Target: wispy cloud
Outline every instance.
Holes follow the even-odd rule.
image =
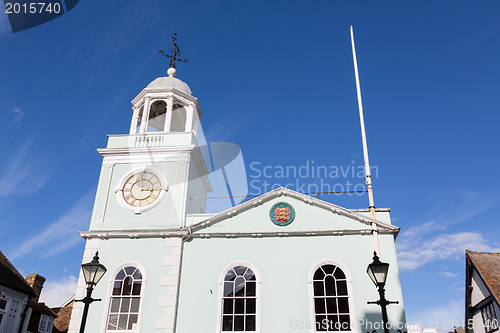
[[[33,146],[33,137],[25,142],[23,146],[19,148],[16,155],[10,158],[8,156],[9,164],[5,170],[1,170],[0,183],[0,198],[8,196],[12,194],[30,194],[39,190],[51,176],[51,171],[55,163],[53,159],[46,155],[40,157],[35,153],[37,148]]]
[[[453,331],[453,326],[462,326],[464,315],[464,303],[463,299],[454,299],[448,302],[449,303],[439,304],[439,299],[435,299],[430,302],[435,305],[431,307],[425,307],[425,310],[413,313],[406,313],[407,319],[407,323],[418,324],[422,328],[435,328],[441,333],[445,333]]]
[[[10,124],[11,127],[20,128],[22,124],[22,121],[24,117],[24,112],[19,108],[14,108],[12,111],[14,115],[12,120]]]
[[[491,252],[495,252],[500,250],[499,248],[494,247],[487,245],[489,243],[480,232],[460,232],[450,234],[443,233],[426,240],[424,236],[410,237],[402,237],[397,245],[398,251],[398,261],[400,270],[413,270],[421,266],[434,261],[451,259],[460,260],[464,255],[466,249],[472,249],[478,251]]]
[[[75,295],[75,291],[77,286],[77,277],[71,275],[56,281],[51,280],[47,280],[44,285],[40,298],[40,302],[44,302],[47,306],[52,307],[58,307]]]
[[[439,272],[438,274],[450,279],[458,277],[456,276],[458,275],[450,272]]]
[[[66,250],[74,246],[83,240],[79,236],[78,231],[85,230],[88,226],[90,219],[93,200],[93,192],[89,192],[83,197],[64,215],[54,222],[48,225],[45,230],[41,231],[27,239],[10,255],[14,259],[19,258],[29,254],[35,254],[42,257],[48,257]]]

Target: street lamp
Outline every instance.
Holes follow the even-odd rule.
[[[378,288],[380,299],[377,301],[368,301],[367,304],[376,304],[380,305],[382,312],[383,325],[385,333],[389,333],[388,322],[387,309],[387,305],[392,304],[398,304],[398,301],[390,301],[386,300],[385,295],[385,291],[384,287],[386,282],[387,274],[389,268],[389,264],[381,262],[379,258],[374,251],[373,262],[367,266],[367,273],[371,279]]]
[[[85,326],[87,318],[89,306],[92,302],[96,301],[100,301],[103,299],[93,299],[91,296],[94,287],[100,280],[107,270],[105,266],[99,263],[98,251],[91,262],[87,263],[81,265],[85,281],[87,285],[87,293],[86,297],[80,300],[74,300],[77,302],[83,302],[85,305],[82,317],[80,329],[79,333],[84,333]]]

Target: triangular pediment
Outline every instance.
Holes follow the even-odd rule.
[[[286,188],[279,188],[243,203],[225,211],[211,216],[186,228],[194,235],[204,237],[209,237],[263,236],[280,236],[332,234],[364,234],[371,233],[375,224],[380,233],[389,233],[397,235],[400,228],[362,214],[353,212],[344,208]]]

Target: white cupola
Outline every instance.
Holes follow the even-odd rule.
[[[202,115],[197,98],[194,97],[188,85],[179,79],[175,78],[176,72],[175,68],[169,68],[167,72],[168,77],[158,77],[153,81],[132,100],[133,110],[133,114],[130,129],[130,134],[145,134],[153,132],[192,132],[196,135],[199,120]]]

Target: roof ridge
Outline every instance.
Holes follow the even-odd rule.
[[[26,281],[24,276],[18,271],[8,258],[4,255],[2,251],[0,249],[0,263],[2,264],[6,264],[5,266],[15,273],[16,275],[24,280],[29,287],[29,285]]]
[[[466,250],[466,253],[477,254],[481,254],[496,255],[500,255],[500,253],[496,252],[484,252],[478,251]]]

